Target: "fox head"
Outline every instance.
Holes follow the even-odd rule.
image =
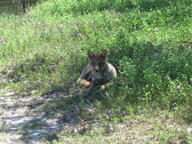
[[[95,72],[100,72],[104,71],[105,68],[107,63],[107,56],[108,52],[109,51],[105,50],[104,51],[98,54],[93,53],[95,52],[89,51],[88,50],[88,54],[89,62],[93,68],[94,68]]]

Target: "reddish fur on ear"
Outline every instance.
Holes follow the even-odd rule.
[[[96,55],[90,50],[89,49],[87,53],[89,57],[94,57]]]
[[[105,57],[107,56],[108,52],[108,50],[107,49],[103,50],[103,51],[100,55],[100,56]]]

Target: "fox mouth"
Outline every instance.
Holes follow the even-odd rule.
[[[99,70],[97,69],[95,69],[96,73],[99,73]]]

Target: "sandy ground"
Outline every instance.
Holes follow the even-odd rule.
[[[33,144],[43,143],[43,136],[44,136],[56,133],[61,127],[60,124],[60,120],[59,116],[57,117],[48,117],[43,113],[31,113],[30,111],[29,103],[33,103],[33,99],[30,97],[18,97],[16,93],[11,92],[7,92],[5,89],[1,89],[0,92],[0,144],[21,144],[26,143]]]

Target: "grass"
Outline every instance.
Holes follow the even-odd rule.
[[[56,94],[62,97],[62,102],[60,99],[47,102],[42,110],[46,110],[51,113],[73,113],[77,120],[94,121],[102,119],[109,121],[117,121],[120,123],[127,117],[133,115],[140,117],[140,111],[144,110],[157,109],[173,112],[175,117],[181,117],[186,124],[192,121],[191,109],[192,101],[191,97],[192,87],[192,48],[191,50],[192,21],[191,17],[192,13],[190,0],[172,0],[168,1],[160,0],[126,0],[128,1],[118,0],[109,1],[105,0],[85,0],[81,1],[75,0],[48,0],[48,1],[40,3],[23,14],[18,15],[0,14],[0,62],[1,74],[6,76],[7,82],[2,85],[17,92],[25,92],[30,93],[35,91],[34,96],[41,95],[49,95]],[[76,81],[83,67],[87,61],[87,50],[100,51],[107,48],[109,51],[108,61],[114,65],[118,71],[118,77],[109,88],[103,91],[96,91],[92,93],[87,97],[83,96],[84,89],[76,85]],[[156,129],[148,132],[158,139],[145,138],[151,142],[167,142],[174,137],[178,140],[180,136],[187,142],[191,141],[185,131],[178,132],[168,128],[163,130],[162,134],[158,134],[160,123]],[[92,131],[95,136],[99,133],[97,138],[92,141],[100,143],[100,136],[104,131],[102,127]],[[92,137],[85,134],[83,137],[75,136],[71,136],[74,143],[79,140],[83,142]],[[105,113],[109,109],[113,111],[112,117],[108,118]],[[111,140],[118,141],[118,136],[113,135],[109,137],[109,144]],[[96,114],[91,115],[87,114],[87,109],[93,109]],[[128,113],[125,117],[121,115],[122,110]],[[64,118],[64,121],[70,121],[71,116]],[[141,126],[136,124],[136,128],[141,129],[145,122]],[[75,111],[78,107],[81,112]],[[54,112],[55,107],[58,111]],[[149,120],[153,118],[152,114]]]
[[[85,142],[90,144],[95,143],[103,143],[107,144],[116,143],[139,143],[137,144],[144,143],[172,143],[170,144],[179,143],[191,143],[191,135],[187,132],[185,124],[180,120],[174,120],[171,113],[166,111],[160,112],[155,111],[155,114],[148,114],[145,112],[144,114],[131,116],[126,117],[122,123],[117,122],[101,121],[100,123],[94,124],[87,126],[86,124],[83,126],[77,126],[74,128],[68,130],[64,135],[58,134],[59,139],[52,143],[57,144],[64,143],[68,143],[72,144],[77,142],[80,143],[85,143]]]

